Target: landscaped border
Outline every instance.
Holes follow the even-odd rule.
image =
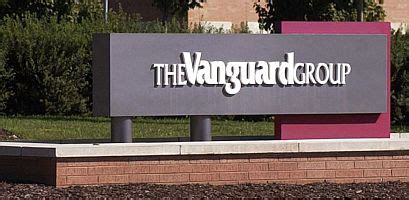
[[[328,181],[333,182],[377,182],[398,180],[403,181],[409,181],[409,138],[404,134],[393,134],[391,139],[362,139],[316,140],[272,141],[239,141],[197,142],[145,143],[117,144],[62,144],[0,143],[0,178],[4,180],[38,182],[58,186],[137,183],[154,183],[175,184],[198,183],[223,184],[280,182],[281,183],[304,183]]]

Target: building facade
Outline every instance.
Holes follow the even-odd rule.
[[[187,16],[187,20],[190,25],[199,24],[210,27],[219,28],[226,30],[233,28],[239,28],[242,23],[246,23],[251,32],[256,33],[263,32],[259,29],[258,16],[253,5],[256,3],[266,3],[267,0],[199,0],[202,5],[202,8],[196,8],[188,11]],[[409,0],[375,0],[385,9],[387,17],[384,21],[391,22],[392,28],[396,29],[400,27],[408,28],[406,24],[409,24]],[[133,13],[139,13],[144,20],[153,20],[161,17],[160,11],[156,8],[152,6],[154,0],[140,0],[136,1],[132,0],[110,0],[110,7],[116,9],[120,7],[126,12]]]

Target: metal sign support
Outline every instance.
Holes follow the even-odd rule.
[[[193,141],[210,141],[212,140],[211,131],[211,120],[210,116],[191,116],[190,119],[190,140]]]
[[[111,117],[111,142],[118,143],[132,143],[132,117]]]

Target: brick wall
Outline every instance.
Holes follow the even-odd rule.
[[[227,0],[206,0],[205,3],[202,3],[203,8],[199,8],[195,9],[189,11],[188,15],[188,19],[189,23],[197,23],[201,21],[224,21],[231,22],[234,24],[239,24],[242,22],[257,22],[258,18],[254,8],[254,3],[259,1],[257,0],[233,0],[235,1]]]
[[[188,19],[189,23],[198,23],[201,21],[220,21],[231,22],[234,24],[239,24],[242,22],[257,22],[258,17],[253,6],[255,2],[265,2],[265,0],[237,0],[233,1],[229,0],[207,0],[202,4],[204,8],[197,8],[188,12]],[[145,20],[153,20],[161,17],[160,11],[152,6],[153,0],[138,0],[137,3],[133,0],[114,0],[110,2],[110,8],[118,9],[120,4],[123,10],[130,13],[140,13]],[[387,16],[386,21],[394,23],[409,23],[409,0],[384,0],[382,5],[386,12]]]
[[[301,184],[324,181],[341,183],[358,182],[409,181],[409,152],[380,152],[376,153],[352,152],[350,153],[302,154],[257,154],[233,155],[176,156],[140,157],[96,158],[62,158],[57,160],[57,186],[127,183],[150,183],[173,184],[198,183],[223,184],[254,183],[292,183]]]
[[[382,5],[386,12],[387,18],[386,16],[386,21],[396,23],[409,23],[409,1],[407,0],[384,0]]]

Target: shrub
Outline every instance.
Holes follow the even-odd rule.
[[[264,29],[268,31],[276,32],[278,27],[274,27],[275,23],[281,21],[355,21],[357,17],[356,1],[346,0],[293,0],[289,1],[273,0],[265,5],[261,5],[259,2],[254,5],[259,17],[260,28]],[[364,16],[366,21],[379,21],[384,19],[385,15],[384,9],[372,0],[364,1]]]
[[[0,46],[0,114],[3,114],[3,112],[6,108],[7,102],[9,98],[12,93],[10,92],[12,91],[7,88],[7,83],[8,83],[12,75],[10,71],[6,69],[6,51],[7,53],[6,45],[3,43],[1,43]],[[3,35],[0,35],[0,40],[0,41],[4,41],[1,38],[3,38]]]
[[[409,124],[409,33],[403,34],[401,30],[396,30],[398,31],[393,32],[391,40],[392,45],[391,56],[391,119],[394,124],[403,123]]]
[[[33,14],[28,13],[20,17],[4,17],[0,29],[1,41],[3,45],[0,49],[0,72],[2,84],[0,86],[0,111],[10,114],[55,114],[62,115],[85,114],[89,113],[91,109],[91,95],[92,35],[97,32],[188,32],[186,26],[173,20],[165,24],[158,22],[141,22],[137,16],[129,16],[122,13],[111,13],[108,24],[104,22],[102,12],[100,17],[86,18],[77,23],[69,20],[62,20],[55,16],[39,18]]]

